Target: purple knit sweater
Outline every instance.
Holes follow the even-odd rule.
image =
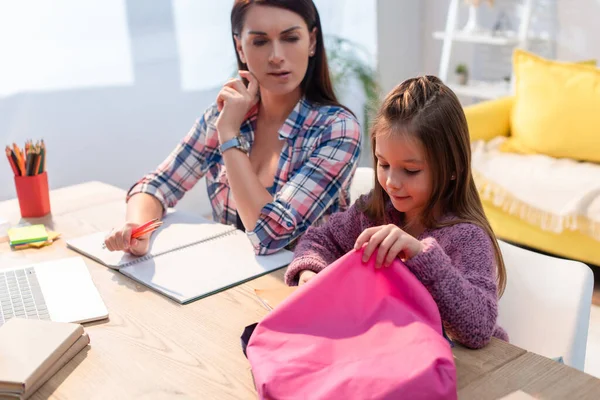
[[[424,251],[406,262],[407,266],[424,285],[428,289],[438,306],[445,329],[452,338],[470,348],[480,348],[485,346],[493,336],[508,341],[507,333],[496,324],[498,312],[495,258],[492,242],[484,230],[474,224],[460,223],[451,226],[424,231],[418,238],[425,246]],[[307,269],[318,273],[346,253],[353,249],[354,243],[363,230],[378,225],[357,209],[356,203],[345,212],[333,214],[325,225],[318,227],[311,227],[299,241],[295,249],[295,257],[286,272],[285,281],[288,285],[297,285],[299,272]],[[401,227],[401,214],[389,203],[386,210],[390,221]],[[364,201],[364,197],[358,201]]]

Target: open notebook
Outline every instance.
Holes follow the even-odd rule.
[[[292,253],[284,250],[272,255],[264,256],[256,256],[252,245],[246,234],[231,226],[215,223],[203,218],[180,212],[169,212],[164,219],[164,224],[152,235],[149,253],[141,258],[122,252],[111,252],[101,247],[107,232],[102,232],[66,241],[67,245],[74,250],[108,267],[118,270],[125,275],[183,304],[193,301],[252,279],[287,265],[292,261]]]

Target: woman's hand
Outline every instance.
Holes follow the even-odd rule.
[[[397,256],[405,260],[410,259],[420,253],[423,249],[423,244],[418,240],[395,225],[391,224],[369,228],[362,232],[356,241],[354,248],[357,250],[364,246],[363,262],[367,262],[377,248],[376,268],[380,268],[382,265],[387,267],[392,264]]]
[[[149,249],[149,243],[150,233],[136,239],[135,238],[131,238],[132,230],[139,226],[139,224],[131,223],[126,223],[121,229],[113,229],[109,235],[105,239],[106,248],[110,251],[125,251],[137,256],[145,255]]]
[[[224,86],[219,93],[216,100],[218,109],[220,114],[216,122],[216,126],[218,133],[220,144],[237,136],[246,115],[251,108],[257,103],[258,99],[259,84],[255,77],[248,71],[239,71],[240,76],[248,80],[249,84],[247,88],[241,79],[230,79]]]
[[[299,277],[298,286],[301,286],[308,282],[311,279],[316,275],[316,273],[310,270],[304,270],[299,273]]]

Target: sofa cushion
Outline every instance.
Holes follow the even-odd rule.
[[[516,96],[511,118],[511,136],[502,147],[502,151],[512,151],[531,154],[537,153],[559,158],[569,158],[586,161],[600,162],[600,70],[594,66],[580,63],[569,63],[547,60],[522,50],[516,50],[513,59],[516,88]]]

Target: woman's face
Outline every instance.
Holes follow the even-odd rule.
[[[316,48],[316,28],[309,32],[306,24],[301,16],[291,11],[277,7],[254,5],[248,10],[240,37],[236,37],[236,47],[241,60],[245,63],[260,83],[261,91],[268,91],[278,95],[282,95],[290,93],[297,89],[304,78],[307,70],[309,58],[314,52]]]

